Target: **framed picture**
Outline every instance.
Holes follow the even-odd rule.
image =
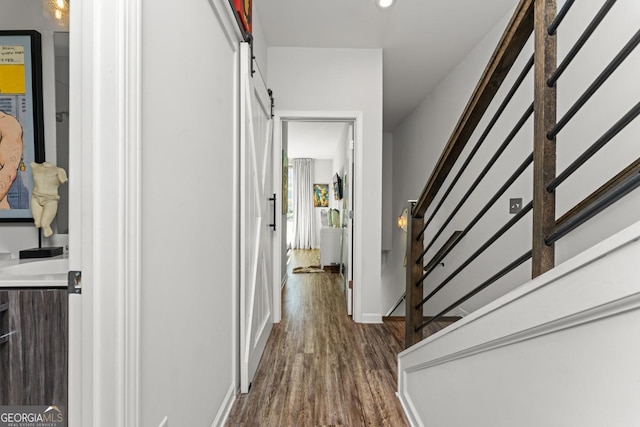
[[[0,222],[20,222],[33,220],[29,204],[33,188],[33,181],[31,167],[31,162],[44,163],[44,137],[42,93],[41,38],[37,31],[0,31]]]
[[[236,15],[240,25],[244,33],[252,34],[252,0],[233,0],[233,5],[236,12]]]
[[[313,184],[313,193],[314,207],[329,207],[329,184]]]

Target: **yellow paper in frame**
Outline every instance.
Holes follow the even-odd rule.
[[[26,94],[26,88],[24,58],[24,46],[6,46],[2,45],[0,48],[0,93],[7,94]]]

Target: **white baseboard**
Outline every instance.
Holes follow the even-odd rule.
[[[234,385],[235,384],[231,384],[229,389],[224,399],[222,404],[219,409],[213,422],[212,427],[220,427],[224,426],[229,416],[231,409],[236,398],[236,389]]]
[[[417,414],[417,411],[411,401],[408,395],[397,392],[396,391],[396,395],[400,402],[408,421],[411,427],[419,426],[418,421],[415,417],[415,414]]]
[[[361,319],[360,323],[374,324],[378,324],[383,323],[382,320],[382,315],[379,313],[363,313],[361,317]]]

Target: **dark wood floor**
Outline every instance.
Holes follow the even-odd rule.
[[[404,323],[395,321],[375,325],[354,323],[347,314],[340,274],[331,273],[310,273],[306,274],[289,274],[282,301],[283,319],[273,329],[249,394],[238,396],[231,411],[227,426],[318,426],[322,425],[343,426],[404,426],[408,424],[396,395],[397,355],[403,349]],[[294,251],[288,270],[298,266],[319,265],[318,251]]]

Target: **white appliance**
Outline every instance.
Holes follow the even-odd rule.
[[[342,229],[326,226],[321,228],[320,237],[320,258],[321,268],[327,265],[331,265],[332,263],[339,264],[340,262],[340,249]]]
[[[322,227],[320,231],[320,258],[321,268],[322,268],[333,263],[338,264],[340,263],[340,249],[342,228],[335,228],[329,225],[330,220],[329,219],[327,210],[321,210],[321,221]]]

